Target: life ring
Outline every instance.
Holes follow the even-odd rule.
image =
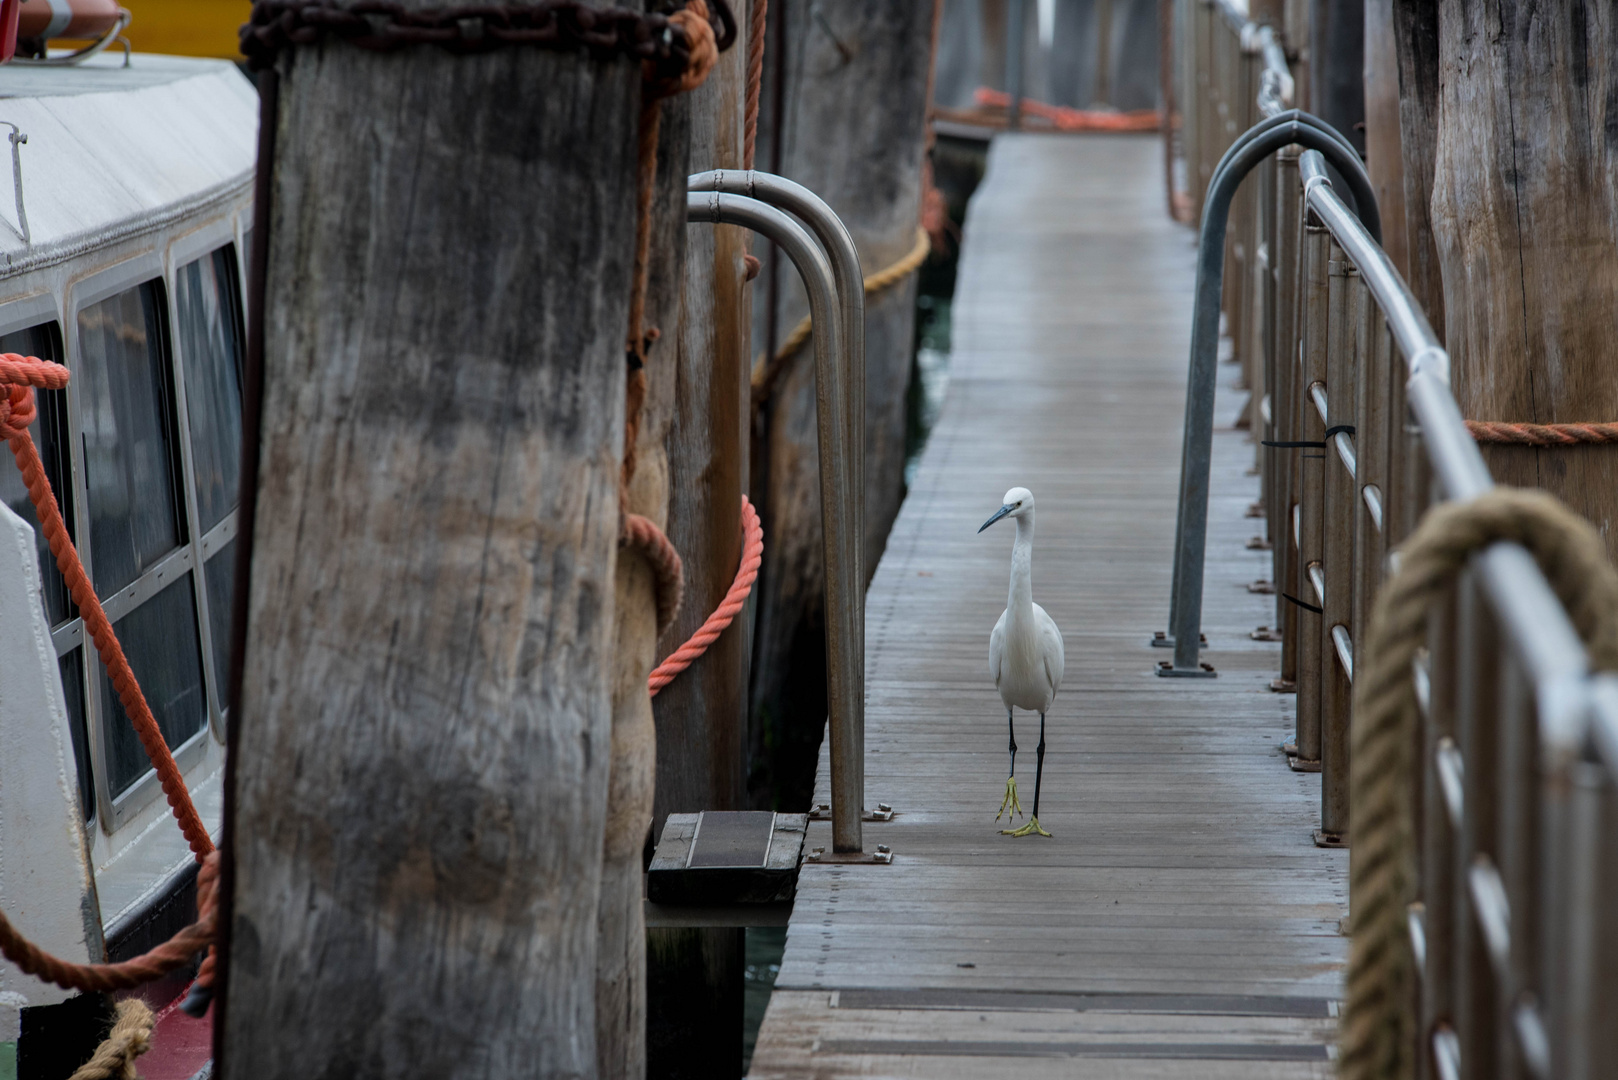
[[[25,40],[47,40],[61,38],[85,40],[102,38],[118,26],[122,13],[116,0],[21,0],[16,37]]]

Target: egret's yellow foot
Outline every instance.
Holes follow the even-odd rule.
[[[1001,834],[1016,837],[1026,836],[1035,834],[1049,838],[1053,835],[1041,827],[1036,816],[1029,819],[1026,824],[1014,830],[1010,829],[1001,830]]]
[[[1002,815],[1006,815],[1009,821],[1013,814],[1020,816],[1024,814],[1018,799],[1017,788],[1014,777],[1009,777],[1007,783],[1005,794],[1000,810],[996,816],[996,821],[1000,820]]]

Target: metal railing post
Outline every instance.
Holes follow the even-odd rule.
[[[804,283],[814,324],[832,332],[812,335],[815,360],[825,590],[833,839],[835,853],[849,854],[862,852],[863,751],[855,673],[864,670],[852,603],[862,587],[847,556],[855,516],[847,509],[856,492],[851,490],[846,433],[847,409],[838,355],[842,335],[833,268],[820,247],[798,223],[782,211],[757,200],[714,192],[688,193],[688,221],[738,225],[758,231],[774,242],[796,266]]]
[[[1187,394],[1169,638],[1173,638],[1174,660],[1158,664],[1158,675],[1185,677],[1214,675],[1212,668],[1199,662],[1201,609],[1218,339],[1219,311],[1223,280],[1224,244],[1231,202],[1243,178],[1253,167],[1280,148],[1296,143],[1326,155],[1355,183],[1357,200],[1365,215],[1366,228],[1375,235],[1381,233],[1371,186],[1358,157],[1345,144],[1342,136],[1318,121],[1277,117],[1254,127],[1259,133],[1238,138],[1222,161],[1209,188],[1200,235]]]
[[[1354,432],[1353,383],[1357,271],[1347,263],[1339,246],[1333,244],[1328,279],[1328,314],[1325,399],[1326,405],[1323,457],[1322,595],[1320,680],[1321,774],[1321,829],[1314,835],[1317,845],[1331,847],[1347,845],[1349,830],[1349,725],[1352,696],[1352,652],[1344,650],[1345,637],[1351,642],[1354,477],[1351,451],[1345,453],[1347,437]]]

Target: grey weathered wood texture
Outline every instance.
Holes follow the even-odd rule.
[[[1432,201],[1438,118],[1439,74],[1437,5],[1429,0],[1392,0],[1393,35],[1398,68],[1400,140],[1403,170],[1405,227],[1408,267],[1404,276],[1441,341],[1445,332],[1444,292],[1438,254],[1433,231]]]
[[[1480,3],[1444,0],[1438,5],[1440,101],[1432,213],[1445,297],[1446,345],[1452,357],[1455,394],[1463,414],[1472,419],[1543,422],[1611,421],[1618,418],[1618,384],[1612,359],[1618,328],[1618,151],[1612,138],[1618,104],[1618,12],[1609,5],[1528,7],[1492,0]],[[1499,482],[1550,489],[1594,522],[1607,539],[1609,552],[1618,551],[1618,446],[1585,446],[1542,449],[1488,446],[1486,457]]]
[[[740,501],[748,476],[748,388],[751,287],[745,280],[746,233],[732,226],[685,226],[687,258],[678,333],[662,340],[651,375],[672,393],[667,449],[669,476],[667,533],[684,558],[686,594],[679,617],[657,642],[658,659],[670,654],[702,625],[727,592],[741,557]],[[658,747],[653,829],[660,832],[669,813],[741,809],[744,801],[747,742],[746,692],[751,623],[749,607],[699,660],[663,689],[653,703]],[[735,1074],[740,1069],[743,932],[732,927],[698,930],[648,929],[648,980],[656,991],[648,1003],[648,1076],[654,1078]],[[739,25],[738,44],[724,54],[704,85],[689,95],[689,171],[742,167],[748,2],[732,3]],[[718,1016],[718,1001],[735,1001],[734,1015]]]
[[[266,313],[264,420],[237,783],[236,888],[224,1050],[233,1077],[592,1077],[598,899],[611,749],[613,606],[639,72],[636,63],[518,48],[459,58],[425,47],[381,55],[330,42],[283,55],[271,225]]]
[[[628,547],[619,552],[615,588],[615,632],[611,759],[598,926],[596,1045],[599,1080],[638,1080],[646,1074],[647,995],[641,858],[653,814],[658,739],[646,680],[658,657],[654,576],[640,551]],[[645,326],[661,335],[646,356],[647,387],[637,432],[637,466],[628,488],[628,510],[666,527],[673,479],[666,444],[675,417],[679,366],[676,342],[682,305],[690,102],[682,96],[661,101]]]
[[[1400,136],[1400,110],[1399,73],[1393,10],[1395,0],[1366,0],[1364,11],[1364,75],[1366,167],[1374,188],[1383,225],[1383,248],[1402,276],[1409,279],[1409,265],[1402,150]]]
[[[780,173],[818,193],[849,226],[867,275],[894,263],[914,247],[919,213],[935,4],[904,0],[875,0],[862,5],[785,5],[785,113],[780,132],[761,128],[758,161],[772,161],[771,140],[779,140]],[[776,716],[790,715],[795,702],[783,701],[780,694],[795,662],[794,642],[806,634],[819,635],[823,577],[813,362],[807,346],[791,361],[765,408],[764,447],[754,466],[754,490],[767,489],[763,505],[767,538],[754,645],[753,708],[768,707]],[[870,575],[902,497],[905,442],[905,401],[913,355],[914,277],[867,299],[866,316],[865,568]],[[808,309],[796,272],[782,260],[774,269],[779,285],[778,323],[784,334]],[[804,717],[819,730],[824,705]],[[800,675],[804,682],[824,685],[824,674]]]
[[[742,556],[741,499],[748,481],[748,396],[751,286],[744,278],[749,235],[737,226],[687,225],[685,283],[677,337],[664,339],[654,374],[668,379],[674,402],[667,440],[669,471],[678,480],[670,487],[668,535],[684,558],[686,595],[679,617],[658,641],[658,659],[671,653],[697,630],[724,598]],[[745,610],[699,659],[654,698],[659,744],[655,822],[659,830],[668,813],[740,809],[745,795],[747,662],[751,622]],[[742,168],[747,3],[734,3],[740,28],[738,44],[726,53],[705,84],[690,95],[689,171]]]
[[[1274,609],[1243,586],[1266,574],[1268,553],[1248,551],[1246,509],[1259,492],[1245,435],[1230,428],[1243,400],[1225,364],[1217,406],[1204,624],[1217,680],[1165,680],[1151,673],[1162,652],[1146,644],[1166,616],[1194,267],[1192,235],[1161,212],[1158,143],[1149,136],[996,136],[988,173],[970,207],[955,301],[949,393],[868,595],[867,800],[893,803],[895,820],[865,825],[866,843],[892,846],[892,866],[804,866],[779,979],[752,1064],[751,1077],[1325,1077],[1347,943],[1337,925],[1346,912],[1347,854],[1312,845],[1320,777],[1290,771],[1277,748],[1292,730],[1292,698],[1267,691],[1280,648],[1247,637]],[[1014,484],[1029,485],[1039,502],[1033,590],[1066,635],[1066,679],[1049,718],[1041,817],[1054,839],[1003,837],[994,819],[1006,771],[1006,719],[987,669],[988,634],[1006,601],[1010,536],[974,532]],[[1037,717],[1017,714],[1023,804],[1030,804]],[[811,822],[808,846],[828,846],[828,825]]]

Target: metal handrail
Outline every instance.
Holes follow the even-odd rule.
[[[819,196],[804,186],[779,175],[752,170],[711,169],[688,177],[688,192],[715,191],[754,199],[792,214],[806,224],[824,248],[833,271],[841,319],[843,372],[846,387],[847,423],[851,491],[863,491],[866,375],[865,344],[865,297],[859,251],[846,225]],[[853,505],[855,545],[849,555],[856,579],[863,582],[864,499],[856,499]],[[854,600],[858,614],[857,622],[862,643],[864,598],[862,591]],[[863,688],[863,669],[855,675]]]
[[[1275,152],[1293,145],[1305,145],[1318,154],[1328,154],[1351,183],[1371,229],[1381,229],[1373,191],[1359,159],[1343,136],[1323,121],[1303,113],[1286,113],[1264,120],[1235,141],[1223,157],[1209,185],[1200,232],[1182,453],[1180,496],[1178,504],[1168,634],[1157,640],[1172,642],[1174,660],[1158,665],[1157,674],[1172,677],[1202,677],[1215,673],[1200,661],[1200,632],[1220,308],[1224,276],[1226,231],[1232,201],[1245,175]]]
[[[1410,407],[1420,426],[1428,459],[1448,499],[1463,500],[1477,497],[1496,486],[1474,439],[1468,430],[1450,389],[1450,360],[1413,295],[1381,248],[1334,192],[1319,156],[1309,151],[1299,159],[1305,202],[1354,264],[1378,305],[1408,366],[1407,394]],[[1587,673],[1588,663],[1583,646],[1564,609],[1530,555],[1518,545],[1502,541],[1478,557],[1482,580],[1506,631],[1538,687],[1546,687],[1553,698],[1562,692],[1561,683]],[[1556,718],[1566,713],[1564,701],[1542,701],[1542,716]],[[1559,731],[1558,742],[1566,739],[1566,730]]]
[[[821,247],[800,224],[783,211],[753,198],[716,192],[688,192],[687,221],[748,227],[772,240],[796,266],[805,286],[813,324],[830,332],[812,334],[816,366],[816,394],[825,577],[825,593],[833,839],[834,853],[862,852],[863,756],[862,700],[858,692],[863,665],[862,636],[856,620],[863,583],[856,575],[857,563],[847,558],[853,547],[855,516],[850,510],[852,500],[863,495],[863,485],[852,484],[844,381],[838,354],[843,335],[834,268]]]

